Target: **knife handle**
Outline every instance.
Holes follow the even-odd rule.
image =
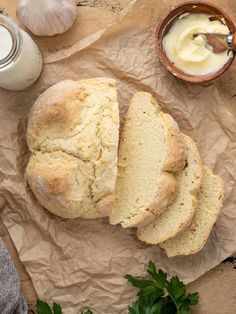
[[[232,42],[232,48],[235,52],[236,50],[236,32],[234,35],[233,33]]]
[[[236,33],[232,34],[231,34],[227,36],[227,42],[228,48],[229,48],[234,51],[236,51]]]

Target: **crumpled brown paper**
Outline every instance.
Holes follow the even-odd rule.
[[[60,303],[66,314],[78,313],[81,308],[90,307],[98,314],[127,313],[127,308],[133,299],[136,292],[122,276],[127,273],[143,276],[148,260],[153,260],[160,267],[172,274],[177,274],[187,282],[192,281],[236,251],[236,103],[234,97],[236,93],[236,69],[235,65],[224,75],[216,81],[202,85],[189,85],[174,78],[162,68],[155,54],[154,35],[156,24],[171,5],[180,1],[162,0],[140,0],[133,2],[113,24],[81,40],[70,47],[47,55],[42,77],[33,87],[21,92],[11,92],[0,90],[0,203],[3,209],[1,216],[16,246],[21,260],[28,270],[40,298]],[[108,76],[117,79],[119,83],[119,100],[122,119],[125,114],[129,100],[135,91],[144,90],[152,93],[162,105],[163,110],[172,114],[179,124],[182,131],[195,139],[205,163],[225,180],[225,201],[220,217],[205,248],[196,255],[169,259],[158,246],[149,246],[137,240],[135,228],[126,230],[118,226],[110,226],[107,219],[93,220],[65,220],[55,217],[39,205],[24,181],[24,173],[28,158],[28,152],[25,137],[27,115],[33,103],[40,93],[53,84],[64,79],[83,79],[98,76]],[[232,18],[236,19],[236,0],[220,0],[213,2],[221,5],[232,14]]]

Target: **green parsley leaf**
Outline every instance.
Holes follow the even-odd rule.
[[[139,299],[138,299],[142,305],[147,307],[148,306],[152,306],[157,303],[161,301],[162,299],[161,297],[155,294],[151,295],[143,296],[139,296]]]
[[[166,299],[166,301],[162,314],[176,314],[177,312],[175,304],[173,302],[169,296],[167,296]]]
[[[185,303],[178,309],[177,314],[191,314],[189,307],[189,305],[187,301],[186,303]]]
[[[191,314],[189,305],[194,305],[198,303],[198,293],[190,294],[187,295],[186,287],[183,282],[179,280],[180,279],[176,276],[175,276],[170,279],[170,281],[167,281],[167,285],[166,287],[170,297],[175,305],[176,306],[177,314]]]
[[[53,303],[53,314],[62,314],[62,310],[60,305],[55,303]]]
[[[90,310],[85,311],[87,312],[81,312],[81,314],[92,314],[94,313]]]
[[[131,275],[128,274],[124,276],[129,282],[131,282],[134,287],[141,288],[148,287],[153,285],[153,281],[151,280],[145,280],[139,279],[135,277],[134,277]]]
[[[53,313],[50,307],[46,302],[39,300],[37,300],[36,307],[37,314],[53,314]]]
[[[185,299],[186,295],[186,287],[182,281],[181,282],[177,276],[175,276],[171,278],[169,282],[167,282],[167,290],[169,294],[175,303],[178,303],[179,300],[184,299]]]
[[[156,303],[152,306],[150,310],[150,314],[162,314],[163,309],[165,304],[163,299],[160,299],[158,303]]]
[[[164,295],[164,290],[160,288],[161,285],[155,280],[145,280],[134,277],[131,275],[126,275],[125,277],[128,281],[132,283],[132,285],[140,289],[138,293],[139,298],[142,298],[148,305],[152,304],[159,298]],[[153,276],[157,278],[158,280],[158,275],[156,272],[155,265],[150,264],[150,272],[153,272]]]
[[[128,314],[141,314],[139,310],[139,306],[140,307],[138,300],[137,302],[134,302],[129,308]]]
[[[138,296],[143,297],[153,295],[157,298],[161,297],[163,294],[163,290],[160,289],[154,286],[149,286],[151,287],[146,287],[141,290],[138,294]]]
[[[156,283],[158,284],[159,288],[164,290],[166,286],[166,284],[167,274],[162,271],[163,270],[156,271],[156,267],[154,263],[151,261],[149,261],[148,269],[147,272],[151,275],[154,280],[155,278]]]
[[[62,311],[61,306],[55,303],[53,303],[53,305],[52,310],[50,307],[47,303],[41,300],[37,300],[36,307],[37,314],[62,314]]]
[[[188,299],[190,303],[188,304],[192,305],[196,305],[199,301],[199,293],[195,293],[191,294],[188,294],[186,298]]]
[[[152,305],[149,305],[142,302],[143,300],[141,299],[133,303],[131,307],[129,307],[129,311],[128,314],[162,314],[162,310],[164,306],[164,302],[161,298],[159,302]]]

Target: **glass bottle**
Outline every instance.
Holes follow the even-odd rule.
[[[0,87],[10,90],[20,91],[26,88],[33,84],[39,77],[42,70],[43,62],[42,56],[40,50],[29,35],[25,31],[21,29],[6,16],[0,13]]]

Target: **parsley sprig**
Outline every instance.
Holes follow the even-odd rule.
[[[138,300],[132,304],[129,308],[129,314],[190,314],[190,305],[194,305],[198,303],[198,293],[188,294],[187,293],[186,287],[183,282],[179,280],[177,276],[172,277],[169,281],[167,278],[167,274],[160,270],[157,271],[155,264],[151,261],[149,263],[147,272],[148,272],[151,278],[147,280],[137,278],[130,275],[126,275],[125,278],[135,287],[139,288],[138,296]]]
[[[176,276],[172,277],[168,281],[167,274],[160,269],[157,271],[155,264],[150,260],[147,271],[150,276],[150,279],[141,279],[128,274],[125,277],[134,287],[139,288],[138,297],[137,301],[130,306],[128,310],[128,314],[191,314],[190,310],[190,306],[198,303],[198,293],[191,294],[187,292],[185,284]],[[46,302],[38,300],[36,306],[37,314],[62,314],[62,310],[60,305],[53,303],[52,309]],[[88,310],[80,314],[93,314],[92,310]]]
[[[63,314],[62,311],[61,306],[59,304],[53,303],[52,309],[48,304],[49,303],[43,302],[45,301],[38,300],[36,304],[36,306],[37,314]],[[86,310],[88,311],[81,312],[81,314],[92,314],[94,313],[90,310]]]
[[[62,311],[61,306],[55,303],[53,303],[52,309],[46,302],[39,300],[38,300],[36,304],[36,309],[38,314],[62,314]]]

